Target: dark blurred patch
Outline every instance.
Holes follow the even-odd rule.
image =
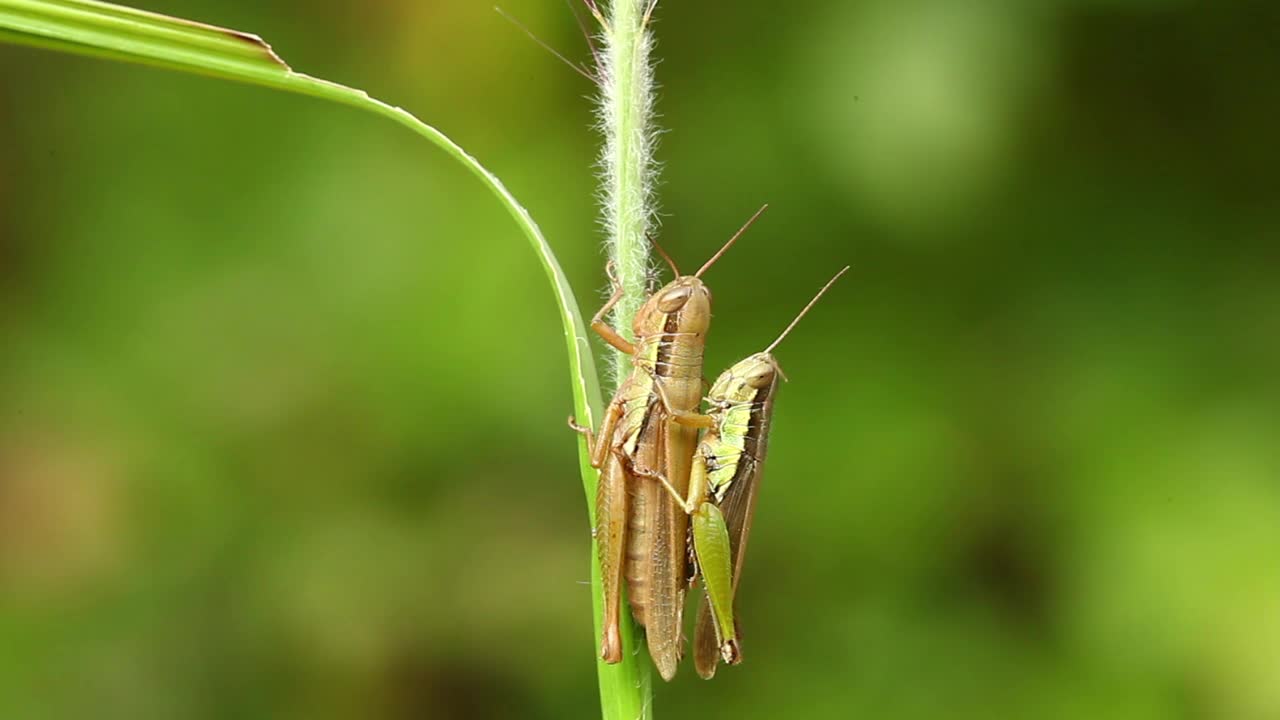
[[[382,716],[390,719],[419,720],[426,718],[481,720],[488,718],[504,718],[530,717],[529,708],[536,706],[530,693],[504,665],[495,663],[479,666],[460,658],[449,661],[442,658],[429,658],[411,649],[393,660],[387,670],[386,712]]]
[[[1266,1],[1247,3],[1188,3],[1183,12],[1150,12],[1140,6],[1128,11],[1096,4],[1064,23],[1063,98],[1074,105],[1070,111],[1091,152],[1106,155],[1109,162],[1128,157],[1133,169],[1161,177],[1178,176],[1230,202],[1273,203],[1280,144],[1258,141],[1272,134],[1280,121],[1280,86],[1274,80],[1280,72],[1280,53],[1275,52],[1275,29],[1280,26],[1280,6]]]
[[[1011,512],[1003,513],[985,527],[968,549],[966,563],[969,576],[983,594],[1002,614],[1021,626],[1038,633],[1049,619],[1048,598],[1050,594],[1044,560],[1033,548],[1033,538],[1026,528],[1026,520]]]
[[[8,299],[15,285],[23,275],[17,262],[20,245],[9,223],[0,223],[0,298]],[[16,104],[16,88],[10,80],[13,65],[3,61],[9,54],[27,52],[23,49],[0,47],[0,137],[9,138],[15,137],[14,120],[17,114],[11,110]],[[0,159],[0,218],[11,217],[9,207],[12,201],[11,187],[15,179],[20,176],[20,160],[22,153],[11,152],[8,148]],[[6,301],[0,307],[10,304]]]

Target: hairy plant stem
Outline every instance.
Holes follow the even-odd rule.
[[[653,156],[655,134],[652,125],[654,91],[651,59],[652,37],[647,24],[648,0],[619,0],[614,3],[606,32],[601,76],[600,123],[605,142],[601,159],[604,205],[604,223],[608,233],[609,255],[624,289],[623,299],[614,310],[612,321],[626,336],[631,337],[631,321],[645,297],[650,264],[649,232],[655,213],[653,194],[656,166]],[[613,357],[616,377],[624,377],[630,372],[630,357],[620,352]]]
[[[632,320],[645,298],[649,274],[650,230],[654,215],[653,188],[657,167],[653,157],[655,135],[652,125],[654,90],[650,54],[653,42],[648,25],[651,0],[615,0],[605,17],[600,65],[599,127],[605,143],[600,157],[602,218],[607,234],[608,255],[624,293],[610,320],[626,337],[632,338]],[[623,660],[614,666],[597,659],[603,717],[610,720],[633,720],[652,717],[651,665],[639,642],[640,635],[629,613],[623,613]],[[596,638],[601,637],[601,597],[600,570],[593,542],[593,584]],[[631,372],[631,356],[615,351],[612,364],[614,381],[619,382]]]

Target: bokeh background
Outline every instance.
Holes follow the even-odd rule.
[[[1157,0],[756,2],[663,3],[660,13],[663,244],[688,267],[703,260],[763,201],[772,210],[709,276],[717,300],[708,374],[765,344],[838,266],[855,268],[778,352],[787,372],[741,600],[747,662],[704,684],[689,669],[656,692],[659,718],[1280,718],[1280,58],[1276,4]],[[522,236],[484,188],[439,151],[383,119],[267,90],[7,46],[0,49],[0,718],[587,718],[598,712],[587,586],[588,528],[571,433],[563,341],[547,282]],[[593,198],[590,86],[479,2],[147,0],[143,7],[260,33],[297,69],[365,88],[442,128],[502,177],[543,226],[589,314],[605,289]],[[558,0],[503,0],[504,8],[575,59],[589,56],[569,10]]]

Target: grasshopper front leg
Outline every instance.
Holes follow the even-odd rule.
[[[621,300],[625,290],[615,274],[613,260],[606,263],[606,272],[611,282],[613,293],[607,301],[592,318],[590,327],[609,344],[625,354],[634,356],[636,352],[636,346],[606,322],[605,317]]]

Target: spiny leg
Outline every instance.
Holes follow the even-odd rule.
[[[599,434],[594,436],[590,428],[578,424],[571,415],[568,422],[570,428],[586,437],[588,445],[591,466],[598,470],[602,468],[607,454],[607,448],[621,418],[623,413],[623,404],[615,398],[608,407],[602,420]]]
[[[621,621],[621,588],[624,571],[628,502],[625,470],[617,459],[610,456],[597,486],[595,534],[602,578],[603,606],[601,656],[606,663],[616,663],[622,660]]]
[[[734,617],[734,585],[732,577],[732,557],[727,526],[719,508],[711,502],[703,502],[692,515],[692,532],[695,550],[707,597],[713,615],[716,636],[722,659],[729,664],[737,664],[741,658]]]

